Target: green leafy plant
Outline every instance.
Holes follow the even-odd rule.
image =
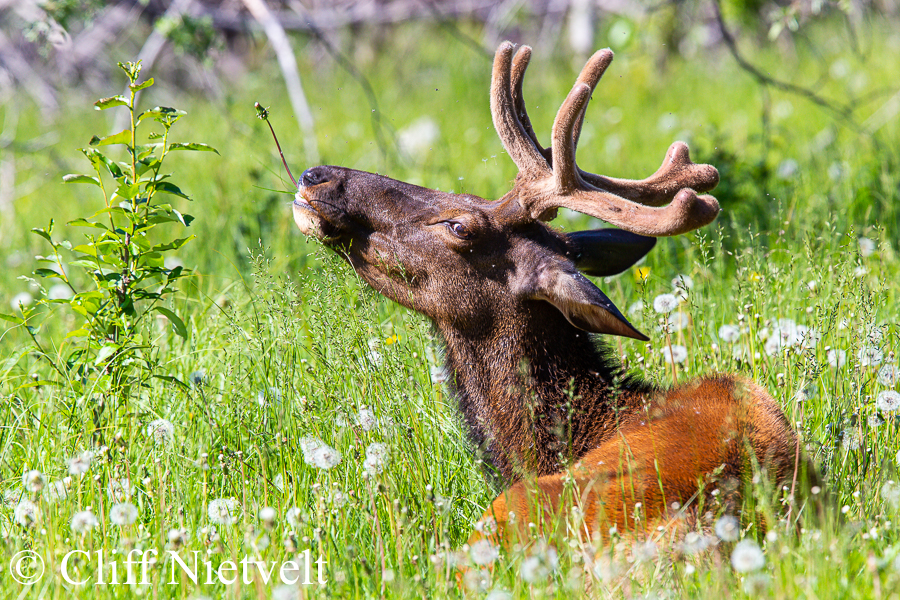
[[[177,294],[177,281],[190,275],[190,270],[164,260],[195,236],[162,239],[162,225],[189,226],[193,218],[162,200],[168,195],[191,200],[161,168],[171,152],[179,150],[219,152],[207,144],[170,142],[170,129],[185,113],[170,107],[156,107],[139,113],[134,105],[137,93],[153,85],[153,78],[138,83],[141,67],[139,62],[118,63],[129,79],[128,96],[116,95],[95,102],[98,111],[123,106],[129,113],[129,126],[120,132],[104,137],[93,136],[87,148],[79,149],[93,166],[94,175],[70,174],[63,177],[64,183],[79,183],[97,187],[105,205],[89,217],[72,220],[68,225],[85,229],[83,244],[54,240],[54,220],[46,227],[31,230],[49,244],[53,252],[37,259],[44,265],[33,272],[37,277],[60,280],[69,293],[47,295],[31,308],[21,307],[22,316],[2,315],[5,319],[25,326],[40,355],[50,363],[63,384],[77,396],[95,398],[94,420],[97,427],[108,399],[126,402],[136,386],[145,385],[151,377],[174,380],[157,372],[156,348],[151,340],[151,317],[161,313],[170,322],[178,336],[188,339],[187,326],[165,302]],[[65,304],[81,318],[55,353],[47,352],[38,338],[39,327],[31,326],[40,305]],[[125,147],[125,160],[116,162],[97,148],[117,145]],[[148,121],[162,127],[146,135],[147,143],[139,144],[138,129]]]

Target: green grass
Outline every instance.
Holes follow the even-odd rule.
[[[90,585],[70,591],[58,571],[64,554],[75,549],[123,558],[132,548],[174,549],[169,530],[188,529],[181,557],[197,550],[215,564],[249,555],[277,565],[307,548],[325,560],[328,585],[312,594],[336,597],[431,597],[460,594],[443,558],[461,547],[496,491],[485,480],[459,424],[453,399],[435,377],[440,347],[424,318],[394,306],[366,287],[337,258],[301,237],[293,224],[275,147],[251,106],[256,99],[269,107],[295,175],[309,165],[270,55],[250,54],[247,72],[219,98],[184,97],[161,77],[142,105],[173,104],[189,110],[176,135],[217,147],[223,156],[179,156],[169,165],[193,200],[195,240],[179,256],[196,274],[172,306],[189,327],[184,341],[162,320],[151,331],[164,373],[195,385],[155,385],[108,409],[104,426],[93,438],[92,397],[76,397],[54,385],[33,385],[51,376],[19,328],[0,333],[0,484],[9,501],[1,511],[0,597],[216,597],[267,598],[277,586],[169,585],[169,563],[152,566],[152,589]],[[503,552],[485,586],[518,597],[593,595],[680,597],[743,597],[759,590],[772,597],[888,598],[900,593],[897,491],[885,482],[898,479],[898,416],[876,409],[879,368],[897,364],[900,263],[897,254],[900,120],[889,120],[872,136],[858,134],[801,98],[777,92],[762,94],[725,54],[655,67],[659,48],[649,33],[620,48],[590,107],[578,158],[584,169],[636,178],[655,171],[672,139],[688,139],[696,160],[714,162],[723,175],[718,195],[726,212],[706,231],[660,242],[642,266],[650,271],[643,284],[631,273],[598,283],[623,310],[642,300],[629,317],[653,342],[612,341],[631,369],[661,384],[673,381],[653,299],[672,290],[672,277],[688,274],[694,283],[680,309],[690,325],[669,335],[688,355],[678,367],[679,381],[714,371],[744,372],[766,386],[796,426],[843,516],[839,522],[799,531],[772,518],[767,535],[748,517],[743,535],[764,547],[766,565],[751,575],[737,572],[729,564],[734,543],[724,542],[699,555],[682,555],[661,544],[658,560],[634,562],[629,541],[587,553],[557,539],[558,567],[532,582],[534,548]],[[411,158],[378,149],[361,87],[345,72],[300,56],[304,83],[316,116],[321,162],[371,170],[423,185],[497,198],[516,174],[491,127],[488,105],[490,62],[438,29],[399,28],[389,50],[358,65],[372,83],[385,124],[397,131],[428,115],[442,132],[429,148]],[[18,116],[15,150],[17,181],[25,193],[0,223],[1,299],[6,307],[45,250],[28,229],[93,213],[98,201],[83,188],[60,184],[62,174],[86,171],[77,149],[108,126],[89,103],[119,87],[117,81],[98,93],[70,90],[63,115],[49,123],[36,108],[18,100],[0,107],[3,117]],[[765,47],[753,58],[775,77],[812,85],[822,69],[847,75],[826,79],[820,93],[835,95],[851,87],[875,94],[858,108],[862,123],[896,93],[897,28],[867,24],[862,56],[845,49],[846,32],[833,24],[806,30],[813,42],[798,45],[793,56]],[[580,67],[537,51],[526,82],[526,99],[538,133],[546,141],[552,117]],[[90,448],[96,453],[86,475],[72,475],[63,498],[35,492],[40,515],[30,528],[15,522],[15,505],[32,495],[22,485],[22,473],[37,468],[50,486],[68,476],[67,460]],[[764,335],[786,318],[820,332],[815,348],[766,351]],[[10,579],[9,559],[26,548],[40,553],[49,571],[36,587],[21,587]],[[112,524],[110,482],[129,479],[138,520],[122,527]],[[302,445],[312,436],[340,451],[341,462],[327,471],[305,463]],[[59,345],[72,318],[57,311],[38,335],[48,348]],[[230,497],[239,501],[235,524],[211,523],[209,502]],[[364,463],[372,443],[387,444],[384,471],[366,477]],[[72,531],[71,516],[90,507],[100,525],[87,535]],[[173,435],[156,444],[147,425],[161,417],[174,425]],[[863,366],[857,357],[860,348],[873,345],[884,353],[880,366]],[[584,217],[567,215],[558,223],[568,229],[597,226]],[[730,343],[718,338],[721,325],[740,326],[740,339]],[[829,350],[846,351],[845,366],[829,366]],[[257,515],[268,505],[278,515],[270,529]],[[95,566],[82,562],[79,575],[97,581]],[[874,253],[860,253],[859,236],[875,241]],[[51,146],[32,148],[29,140],[56,139]],[[811,384],[817,390],[801,403],[796,396]],[[768,130],[759,119],[768,106]]]

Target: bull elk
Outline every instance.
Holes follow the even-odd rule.
[[[692,163],[685,143],[674,142],[658,171],[645,180],[616,179],[584,171],[576,165],[575,153],[588,101],[614,54],[601,49],[589,59],[554,119],[550,149],[540,146],[527,114],[521,87],[532,49],[505,42],[495,53],[490,94],[493,123],[505,148],[519,170],[512,189],[497,201],[420,187],[375,174],[334,166],[316,166],[302,173],[292,210],[299,229],[339,252],[371,287],[394,301],[429,317],[445,340],[448,372],[473,442],[510,486],[484,514],[498,521],[497,539],[515,530],[509,515],[564,509],[566,503],[579,503],[583,517],[580,533],[604,535],[614,525],[621,531],[634,527],[633,514],[641,506],[643,528],[670,517],[674,502],[689,510],[725,490],[732,510],[753,470],[762,468],[774,484],[810,483],[815,477],[782,410],[762,387],[737,375],[714,375],[664,390],[625,373],[597,333],[648,341],[586,276],[611,276],[629,268],[652,249],[657,237],[681,234],[711,223],[721,210],[715,198],[702,194],[718,185],[718,172],[713,166]],[[564,233],[547,225],[561,206],[604,220],[618,228]],[[564,480],[574,481],[575,494],[564,494]]]

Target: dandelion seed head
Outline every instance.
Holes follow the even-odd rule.
[[[654,299],[653,305],[654,309],[657,313],[666,314],[678,308],[679,300],[672,294],[665,293],[658,296]]]
[[[151,439],[156,446],[169,446],[174,440],[174,427],[173,423],[166,419],[160,418],[152,421],[147,425],[146,432],[147,436]]]
[[[900,381],[900,371],[896,365],[891,364],[887,364],[880,369],[877,376],[878,383],[886,387],[895,387]]]
[[[38,470],[32,469],[24,473],[22,479],[22,484],[25,490],[31,493],[39,493],[44,489],[46,482],[43,474]]]
[[[276,510],[272,507],[267,506],[260,509],[258,516],[260,521],[267,525],[272,525],[275,521],[277,514]]]
[[[206,378],[206,371],[201,369],[191,372],[188,378],[190,384],[194,387],[199,387],[205,384]]]
[[[470,555],[473,563],[478,566],[486,566],[492,564],[499,556],[499,550],[488,540],[482,539],[473,543],[470,548]]]
[[[876,244],[872,239],[865,237],[858,238],[858,244],[861,257],[866,257],[871,256],[875,252],[876,248]]]
[[[316,467],[324,470],[328,470],[334,467],[340,463],[342,459],[341,453],[337,450],[327,445],[323,444],[313,452],[312,459],[312,464]]]
[[[715,534],[722,540],[728,542],[736,541],[739,538],[741,529],[739,521],[734,516],[728,515],[724,515],[718,519],[715,525]]]
[[[93,455],[90,451],[86,451],[76,456],[71,458],[67,462],[67,466],[69,474],[78,476],[86,473],[89,471]]]
[[[293,507],[288,509],[286,513],[285,518],[289,525],[294,528],[298,528],[305,520],[305,516],[299,507]]]
[[[661,351],[664,358],[667,363],[672,364],[672,363],[679,364],[684,362],[688,355],[686,347],[682,345],[672,345],[671,348],[669,346],[663,347]]]
[[[377,426],[378,422],[373,411],[367,408],[361,408],[357,418],[357,422],[364,431],[373,431]]]
[[[93,529],[99,525],[99,521],[92,511],[88,510],[76,512],[73,516],[70,523],[71,528],[74,533],[83,534]]]
[[[749,539],[745,539],[737,543],[732,553],[731,560],[733,568],[738,572],[745,573],[756,571],[765,566],[765,557],[762,551],[755,541]]]
[[[20,526],[28,528],[32,527],[40,520],[40,509],[35,503],[27,499],[22,499],[15,507],[13,515],[14,521]]]
[[[32,295],[28,292],[20,292],[14,296],[10,302],[10,306],[14,311],[18,311],[20,307],[28,307],[32,305],[34,301]]]
[[[231,497],[227,498],[220,498],[214,499],[209,502],[207,512],[209,520],[214,524],[229,525],[236,523],[240,516],[241,504],[236,498]]]
[[[895,511],[900,505],[900,484],[892,480],[888,480],[881,486],[881,495],[884,501],[888,503]]]
[[[846,351],[839,349],[830,349],[826,354],[826,358],[828,362],[831,367],[837,369],[843,367],[846,363]]]
[[[728,343],[732,343],[736,341],[740,338],[740,329],[736,326],[729,324],[721,326],[718,331],[718,336],[721,341]]]
[[[900,393],[893,390],[886,390],[879,393],[876,399],[876,408],[886,413],[892,413],[900,410]]]
[[[107,490],[108,495],[111,501],[116,502],[123,502],[131,498],[132,494],[132,486],[130,480],[127,478],[123,478],[117,479],[111,478],[108,483]]]
[[[860,365],[864,367],[869,366],[876,366],[882,363],[883,357],[883,353],[879,348],[872,346],[861,347],[857,355]]]
[[[686,533],[680,546],[682,552],[689,555],[696,554],[705,550],[710,545],[711,541],[707,536],[694,531]]]
[[[131,502],[122,502],[112,506],[109,511],[109,519],[112,524],[118,526],[125,526],[133,524],[136,520],[138,515],[138,510]]]
[[[643,563],[654,562],[658,556],[658,545],[651,539],[648,540],[636,543],[633,549],[633,555],[636,562]]]

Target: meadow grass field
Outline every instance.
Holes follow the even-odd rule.
[[[584,169],[622,177],[642,177],[655,170],[672,140],[688,141],[694,160],[719,167],[722,213],[714,224],[690,235],[662,240],[638,268],[597,283],[652,342],[608,341],[629,370],[663,386],[711,372],[741,372],[761,383],[781,405],[822,474],[832,515],[816,522],[781,511],[779,491],[748,481],[749,508],[739,523],[637,543],[613,533],[612,543],[582,546],[574,540],[534,538],[494,554],[464,547],[470,532],[497,492],[469,447],[441,366],[441,343],[424,318],[392,304],[364,285],[340,259],[298,233],[289,212],[292,195],[267,129],[252,107],[256,100],[268,107],[295,176],[309,165],[271,54],[259,50],[212,98],[180,93],[177,83],[159,78],[140,100],[141,106],[173,105],[188,113],[172,130],[173,141],[205,141],[219,152],[170,156],[166,167],[192,201],[172,197],[173,204],[196,219],[176,236],[197,236],[172,255],[191,272],[164,304],[185,326],[181,336],[168,318],[150,318],[140,334],[158,376],[124,393],[73,383],[73,373],[53,368],[85,340],[72,332],[81,317],[61,303],[35,306],[26,326],[7,320],[0,338],[0,522],[0,598],[167,598],[432,597],[819,598],[888,598],[900,595],[898,369],[900,125],[896,63],[900,32],[878,20],[865,24],[854,48],[841,22],[813,26],[791,51],[767,43],[750,54],[766,73],[831,98],[855,98],[852,117],[838,117],[798,94],[760,87],[721,48],[659,63],[660,47],[650,32],[599,40],[618,52],[588,111],[578,158]],[[398,27],[388,47],[356,62],[374,89],[375,107],[348,71],[310,59],[303,39],[296,43],[322,162],[367,170],[435,188],[499,198],[516,174],[491,125],[488,103],[490,61],[440,28]],[[91,170],[78,148],[110,132],[113,109],[95,113],[91,104],[125,86],[121,77],[100,90],[71,89],[61,113],[51,119],[18,95],[0,107],[7,131],[14,127],[15,211],[0,216],[0,313],[22,316],[18,304],[46,299],[56,281],[31,275],[49,246],[30,230],[55,222],[54,240],[82,244],[84,230],[65,224],[104,208],[94,186],[61,183],[63,175]],[[553,115],[582,63],[536,51],[524,92],[539,136],[546,140]],[[568,230],[601,226],[585,217],[565,212],[555,224]],[[242,573],[244,557],[276,569],[270,582],[255,564]],[[310,585],[287,585],[276,576],[282,564],[288,577]],[[18,583],[38,569],[37,556],[44,573],[35,583]],[[90,283],[72,268],[74,287]],[[196,584],[189,573],[196,559],[200,568]],[[458,580],[455,564],[469,565]]]

